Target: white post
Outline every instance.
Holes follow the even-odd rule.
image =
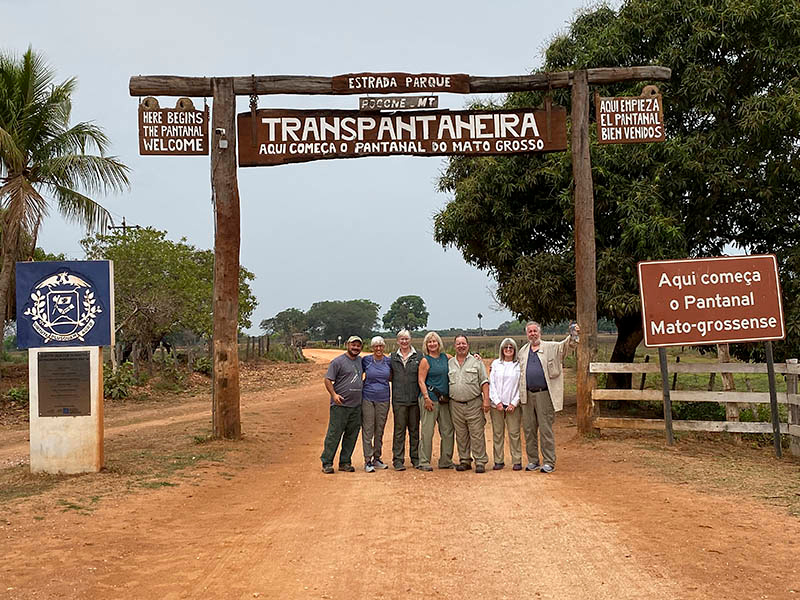
[[[30,467],[32,472],[61,473],[74,473],[97,472],[103,467],[103,418],[102,347],[64,347],[42,348],[29,348],[30,446]],[[82,369],[88,353],[88,374]],[[46,372],[40,373],[40,363],[47,365]],[[85,379],[88,375],[88,387]]]

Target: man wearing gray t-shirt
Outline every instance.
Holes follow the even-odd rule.
[[[356,444],[361,423],[361,412],[363,371],[360,356],[363,341],[357,336],[351,336],[347,341],[347,352],[337,357],[330,363],[324,379],[324,385],[330,396],[330,404],[329,423],[324,442],[324,448],[321,457],[323,473],[334,474],[333,458],[341,441],[341,447],[339,458],[339,471],[351,472],[355,470],[350,460]]]

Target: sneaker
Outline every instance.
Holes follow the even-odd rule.
[[[541,466],[541,473],[546,473],[544,474],[552,473],[555,469],[555,467],[549,464],[546,463]]]
[[[501,470],[505,467],[504,463],[495,463],[493,467],[493,470]]]
[[[384,463],[380,460],[375,458],[372,462],[373,467],[377,470],[381,470],[389,468],[388,467],[388,465]]]
[[[485,473],[485,466],[481,464],[477,464],[479,465],[476,465],[475,470],[476,473]]]
[[[354,472],[355,470],[351,463],[347,465],[340,465],[338,470],[341,472]]]
[[[461,463],[455,467],[456,471],[462,472],[465,471],[471,470],[471,464],[467,463]]]
[[[334,469],[332,465],[323,465],[322,468],[322,472],[326,474],[334,474]]]
[[[371,473],[375,472],[375,468],[372,463],[366,463],[364,468],[366,473]]]
[[[541,468],[539,464],[531,462],[526,465],[525,470],[526,471],[539,471]]]
[[[518,471],[522,470],[522,465],[520,464],[513,464],[512,470],[514,471]]]
[[[406,467],[401,463],[395,463],[393,467],[395,471],[405,471],[406,469]]]
[[[416,469],[427,472],[429,472],[433,471],[433,468],[429,465],[420,465],[416,467]]]

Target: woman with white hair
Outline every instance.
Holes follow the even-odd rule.
[[[440,454],[438,464],[439,469],[449,469],[454,467],[452,458],[454,450],[454,427],[452,422],[448,400],[449,390],[448,363],[449,358],[444,351],[442,339],[437,332],[428,332],[423,339],[423,347],[424,355],[419,365],[420,413],[421,417],[420,458],[418,469],[425,471],[432,471],[431,461],[434,426],[438,423],[440,438]]]
[[[521,412],[518,408],[519,398],[519,384],[521,373],[520,365],[517,356],[517,344],[512,338],[504,338],[500,344],[499,351],[499,358],[493,361],[491,365],[489,380],[489,393],[491,404],[490,412],[493,432],[493,446],[494,470],[499,470],[505,467],[504,456],[505,451],[504,442],[506,429],[508,434],[513,470],[518,471],[522,469],[522,453],[520,433],[521,425]]]
[[[364,455],[366,472],[373,472],[377,469],[387,469],[388,465],[381,461],[383,435],[389,410],[390,392],[389,382],[391,378],[391,359],[384,354],[385,346],[385,339],[380,336],[374,336],[371,341],[372,354],[362,358],[362,366],[364,374],[362,397],[362,444]]]

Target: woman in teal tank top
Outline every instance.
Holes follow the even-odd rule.
[[[431,460],[434,427],[437,422],[441,440],[438,466],[442,469],[453,468],[454,430],[450,414],[450,408],[447,399],[449,392],[448,363],[449,358],[443,351],[443,344],[440,336],[435,332],[428,332],[423,340],[424,356],[420,362],[419,373],[421,429],[420,450],[420,463],[417,468],[424,471],[432,471]]]

